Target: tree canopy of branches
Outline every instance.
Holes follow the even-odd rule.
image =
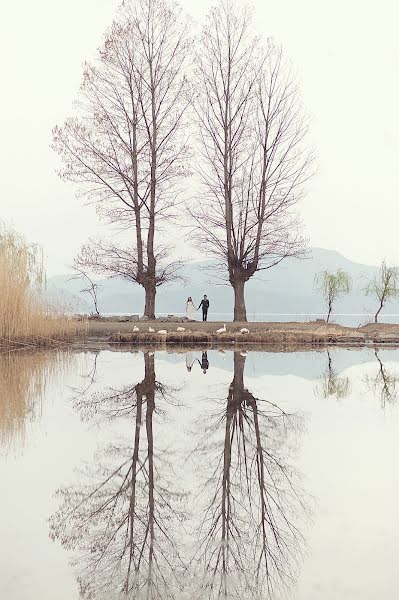
[[[365,289],[365,294],[371,296],[376,297],[379,303],[378,308],[375,314],[374,319],[376,324],[378,321],[378,317],[385,304],[399,296],[399,269],[396,267],[391,267],[387,265],[385,261],[383,261],[378,273],[368,284]]]
[[[301,105],[297,85],[280,47],[269,42],[265,49],[251,31],[251,14],[247,8],[241,9],[231,0],[222,0],[221,4],[211,10],[204,26],[196,60],[196,111],[202,156],[200,171],[202,180],[202,194],[196,208],[191,210],[197,238],[204,251],[216,257],[221,268],[228,271],[228,279],[234,291],[234,320],[246,321],[245,283],[258,271],[272,267],[287,257],[299,256],[304,252],[305,242],[300,234],[301,226],[296,213],[296,205],[304,194],[306,182],[312,171],[312,156],[304,144],[308,127]]]
[[[333,306],[336,300],[341,296],[350,292],[352,283],[349,275],[340,268],[336,272],[322,271],[315,276],[315,282],[318,290],[322,295],[327,305],[327,314],[326,321],[329,322],[333,310]]]
[[[189,53],[188,25],[178,6],[165,0],[127,0],[122,3],[117,16],[108,32],[94,64],[86,64],[75,116],[70,118],[60,127],[54,127],[53,143],[62,160],[61,177],[80,184],[83,195],[96,204],[99,215],[111,224],[116,224],[131,233],[127,247],[94,239],[86,245],[77,260],[77,266],[108,276],[120,276],[143,286],[145,293],[145,314],[152,319],[155,315],[156,288],[174,277],[177,265],[171,264],[168,246],[161,239],[165,219],[174,219],[181,189],[180,182],[187,174],[187,146],[183,131],[186,111],[189,104],[185,68]]]

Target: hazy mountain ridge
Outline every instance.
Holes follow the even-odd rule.
[[[325,309],[321,296],[315,292],[314,278],[317,273],[323,270],[334,270],[341,268],[349,273],[353,280],[353,290],[349,295],[337,301],[336,313],[366,313],[375,311],[376,300],[365,297],[362,291],[367,281],[377,273],[378,267],[353,262],[335,251],[319,248],[309,248],[309,258],[300,260],[288,259],[272,269],[263,271],[246,284],[246,299],[248,316],[251,320],[263,313],[298,313],[314,314],[323,313]],[[181,273],[189,283],[179,284],[172,284],[159,288],[157,295],[157,313],[184,313],[187,296],[191,295],[198,306],[203,294],[207,294],[211,301],[210,313],[231,313],[233,309],[233,293],[231,287],[217,282],[211,261],[186,263]],[[140,286],[116,278],[96,281],[100,286],[98,300],[100,311],[106,313],[124,313],[143,314],[144,295]],[[84,286],[81,281],[72,279],[70,275],[58,275],[49,279],[48,292],[51,297],[61,298],[77,310],[91,310],[92,304],[90,297],[80,291]],[[399,300],[387,305],[387,311],[393,313],[399,312]]]

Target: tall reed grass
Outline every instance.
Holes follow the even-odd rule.
[[[28,244],[21,235],[2,226],[0,230],[0,346],[9,345],[46,345],[56,340],[69,338],[77,333],[79,325],[67,317],[65,313],[61,308],[50,304],[45,297],[45,272],[43,266],[42,252],[37,245]]]

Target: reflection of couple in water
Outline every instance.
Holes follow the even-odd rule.
[[[195,362],[198,362],[204,374],[206,374],[209,367],[209,361],[207,355],[207,351],[203,351],[202,354],[201,361],[197,358],[193,359],[192,352],[187,352],[186,355],[186,367],[189,372],[190,372]]]

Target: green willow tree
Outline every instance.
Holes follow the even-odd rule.
[[[333,310],[333,306],[336,300],[341,296],[350,292],[352,284],[350,275],[341,269],[338,269],[336,272],[322,271],[315,276],[315,282],[317,289],[321,294],[327,305],[327,312],[326,321],[329,322]]]
[[[378,323],[378,316],[386,303],[393,300],[399,296],[399,269],[396,267],[389,267],[383,260],[379,271],[372,280],[370,280],[364,291],[366,295],[375,297],[379,303],[377,310],[374,317],[374,322]]]

